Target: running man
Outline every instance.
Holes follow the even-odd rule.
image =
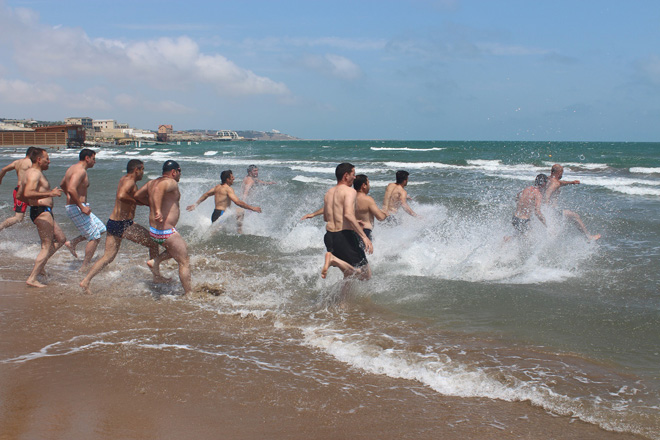
[[[366,258],[365,251],[370,254],[374,251],[371,241],[364,232],[355,215],[355,210],[357,193],[352,187],[355,177],[355,167],[349,163],[341,163],[336,168],[335,175],[337,179],[337,185],[328,190],[324,197],[324,209],[323,213],[327,231],[324,237],[324,241],[327,250],[321,275],[324,279],[330,266],[338,267],[343,273],[345,278],[355,274],[361,279],[369,279],[372,275]]]
[[[26,157],[14,161],[0,170],[0,185],[6,173],[12,170],[15,170],[17,175],[17,185],[13,192],[14,209],[15,215],[0,223],[0,231],[24,220],[25,215],[28,205],[25,203],[17,199],[17,195],[24,173],[32,166],[32,162],[30,159],[30,154],[35,147],[29,147],[26,152]]]
[[[51,189],[48,181],[42,172],[49,168],[50,161],[48,153],[44,149],[34,148],[30,155],[32,166],[25,171],[19,184],[18,198],[25,201],[30,207],[30,218],[37,228],[41,243],[41,249],[36,258],[33,269],[26,281],[27,286],[42,288],[47,286],[37,280],[37,276],[43,273],[46,263],[55,252],[64,244],[70,248],[71,244],[67,242],[64,233],[55,221],[52,213],[53,205],[53,197],[61,197],[62,191],[58,188]]]
[[[137,182],[142,180],[144,172],[144,163],[137,159],[131,159],[127,165],[127,173],[121,177],[117,188],[115,205],[106,226],[107,230],[104,253],[102,257],[96,261],[86,276],[79,284],[85,293],[90,293],[89,286],[92,279],[109,264],[115,259],[124,238],[147,247],[149,251],[149,260],[155,260],[158,256],[158,244],[151,239],[148,231],[143,227],[133,222],[137,203],[134,196],[138,189]],[[165,280],[160,274],[158,265],[153,265],[149,267],[153,274],[154,282],[161,282]],[[162,261],[166,258],[161,257],[158,261]]]
[[[150,209],[149,219],[150,227],[149,234],[153,241],[164,246],[167,252],[163,252],[153,260],[149,260],[148,265],[153,268],[158,266],[160,262],[168,258],[174,258],[178,265],[179,277],[186,297],[192,292],[192,284],[189,257],[186,243],[176,229],[180,213],[180,193],[178,185],[181,174],[181,168],[176,161],[168,160],[163,165],[161,177],[148,182],[133,195],[137,203],[148,205]]]
[[[601,234],[591,235],[584,224],[580,216],[576,213],[567,209],[562,210],[557,208],[558,196],[559,196],[561,187],[568,185],[573,185],[580,184],[580,180],[566,181],[562,181],[563,173],[563,167],[559,164],[554,164],[551,169],[551,175],[546,186],[543,201],[552,207],[560,214],[574,222],[581,232],[586,236],[588,240],[593,241],[597,240],[601,238]]]
[[[66,212],[68,216],[82,234],[71,241],[74,248],[82,241],[88,240],[85,250],[85,256],[79,272],[86,272],[89,268],[91,261],[100,241],[101,234],[106,232],[106,227],[91,210],[87,198],[89,183],[87,171],[95,165],[95,151],[85,148],[79,152],[79,162],[68,168],[60,185],[67,197]]]
[[[271,185],[276,184],[276,182],[268,181],[264,181],[258,178],[259,168],[255,165],[250,165],[247,169],[247,174],[242,183],[241,196],[241,200],[247,200],[251,191],[255,184],[264,185]],[[236,210],[237,225],[238,233],[242,233],[243,222],[245,213],[243,208],[238,207]]]
[[[408,183],[409,172],[402,170],[396,171],[396,182],[387,185],[383,203],[383,210],[389,214],[387,215],[393,215],[397,213],[399,208],[403,208],[405,212],[414,217],[418,216],[410,207],[407,202],[408,196],[407,192],[405,189]]]
[[[195,210],[197,206],[212,195],[214,195],[215,201],[215,208],[211,217],[212,224],[221,217],[233,202],[238,206],[258,213],[262,212],[260,207],[251,206],[238,198],[231,187],[235,179],[231,170],[226,170],[221,172],[221,184],[217,185],[205,193],[192,205],[187,206],[186,210],[191,211]],[[239,227],[239,233],[241,232]]]
[[[370,196],[368,194],[370,190],[370,183],[368,178],[365,174],[356,175],[353,186],[357,193],[356,202],[356,210],[355,212],[357,220],[360,222],[366,236],[371,240],[372,238],[371,234],[373,229],[374,222],[374,218],[382,221],[386,219],[388,215],[385,211],[381,210],[377,205],[374,199]]]
[[[547,227],[546,221],[541,211],[543,196],[543,192],[549,178],[544,174],[540,174],[536,176],[534,185],[526,188],[519,192],[516,199],[517,203],[516,210],[512,218],[512,223],[517,235],[524,235],[529,231],[532,214],[535,214],[537,218],[541,221],[543,225]],[[506,237],[506,241],[512,237]]]

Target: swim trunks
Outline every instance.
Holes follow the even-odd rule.
[[[368,264],[365,253],[361,245],[362,242],[356,232],[352,230],[343,230],[335,232],[327,231],[324,237],[324,241],[327,251],[332,253],[336,257],[348,263],[352,266],[358,268]]]
[[[33,224],[37,218],[43,213],[46,212],[50,213],[53,218],[54,218],[51,207],[43,206],[30,206],[30,219],[32,220]]]
[[[65,208],[67,214],[76,226],[82,235],[88,240],[94,240],[99,239],[102,233],[106,232],[106,226],[92,213],[89,215],[84,215],[77,205],[66,205]],[[83,203],[83,206],[89,206],[89,203]]]
[[[372,232],[372,229],[370,229],[364,228],[363,230],[365,234],[369,240],[372,240],[371,236]]]
[[[175,228],[168,229],[164,230],[160,230],[153,227],[150,227],[149,233],[152,240],[159,244],[164,244],[167,239],[175,233],[177,232]]]
[[[109,234],[117,237],[122,239],[123,234],[127,228],[133,225],[133,220],[115,220],[109,219],[106,224],[107,232]]]
[[[527,232],[529,230],[530,226],[530,219],[522,219],[515,216],[513,216],[512,219],[512,224],[515,230],[519,233],[523,234]]]
[[[214,209],[214,210],[211,217],[212,223],[213,223],[224,214],[225,211],[223,210]]]
[[[25,213],[28,207],[27,203],[21,201],[17,199],[17,194],[19,189],[18,185],[14,190],[13,193],[14,207],[14,211],[18,213]]]

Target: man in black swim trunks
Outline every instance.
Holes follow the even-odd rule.
[[[124,238],[147,247],[149,251],[149,258],[158,262],[153,267],[149,266],[153,274],[154,282],[161,282],[165,280],[159,273],[159,263],[164,260],[165,255],[157,259],[159,247],[157,243],[150,239],[147,229],[133,222],[137,204],[142,204],[134,199],[134,195],[137,190],[137,182],[143,178],[144,170],[144,163],[137,159],[131,159],[127,165],[127,173],[121,177],[117,189],[115,205],[106,226],[107,232],[104,255],[94,264],[80,284],[85,293],[89,293],[89,286],[93,277],[114,260]]]
[[[338,267],[344,274],[344,278],[355,274],[361,279],[368,279],[372,276],[365,253],[373,253],[373,245],[358,222],[355,213],[357,192],[352,187],[355,176],[355,167],[349,163],[341,163],[336,168],[335,174],[338,183],[325,193],[323,213],[326,224],[326,233],[324,239],[327,251],[321,275],[324,279],[330,266]],[[364,247],[361,246],[360,238]]]
[[[37,228],[41,243],[41,249],[36,258],[33,269],[26,282],[27,286],[42,288],[47,286],[37,280],[37,276],[43,273],[46,264],[49,259],[62,245],[66,245],[71,252],[72,248],[61,229],[55,221],[52,213],[53,203],[53,197],[60,197],[63,191],[59,188],[50,189],[50,184],[42,172],[49,168],[50,161],[48,153],[43,149],[35,147],[29,155],[33,165],[26,170],[19,185],[17,198],[27,203],[30,207],[30,217]]]
[[[517,207],[512,219],[512,225],[516,231],[516,235],[521,234],[525,234],[529,231],[532,214],[535,214],[540,221],[547,227],[545,219],[541,211],[541,207],[543,198],[543,191],[548,180],[546,174],[540,174],[536,176],[534,185],[526,188],[517,194]]]
[[[187,206],[186,210],[191,211],[195,210],[197,206],[212,195],[214,195],[215,203],[215,208],[212,214],[211,219],[212,223],[222,216],[233,202],[239,207],[259,213],[261,213],[261,207],[252,206],[241,200],[237,197],[232,187],[235,179],[231,170],[226,170],[221,172],[221,184],[215,186],[205,193],[192,205]]]

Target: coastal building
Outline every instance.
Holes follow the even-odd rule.
[[[237,133],[237,132],[229,130],[220,130],[216,132],[217,140],[226,141],[238,140],[240,138]]]
[[[91,117],[70,117],[65,119],[65,124],[70,125],[81,125],[83,126],[85,130],[89,130],[91,131],[94,129],[93,120]]]
[[[168,142],[169,137],[173,134],[173,126],[169,124],[161,124],[163,125],[159,125],[157,137],[158,142]]]
[[[0,146],[65,146],[70,147],[83,145],[85,141],[85,128],[81,125],[53,125],[47,126],[37,127],[33,129],[4,130],[0,131]]]
[[[117,125],[116,121],[111,119],[94,119],[93,122],[93,127],[95,131],[112,130],[117,129],[116,125]]]

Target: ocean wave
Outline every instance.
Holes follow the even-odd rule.
[[[631,167],[628,171],[632,173],[645,174],[660,174],[660,167]]]
[[[429,148],[419,148],[399,147],[369,147],[373,151],[404,151],[421,152],[436,151],[445,150],[446,148],[435,147]]]

